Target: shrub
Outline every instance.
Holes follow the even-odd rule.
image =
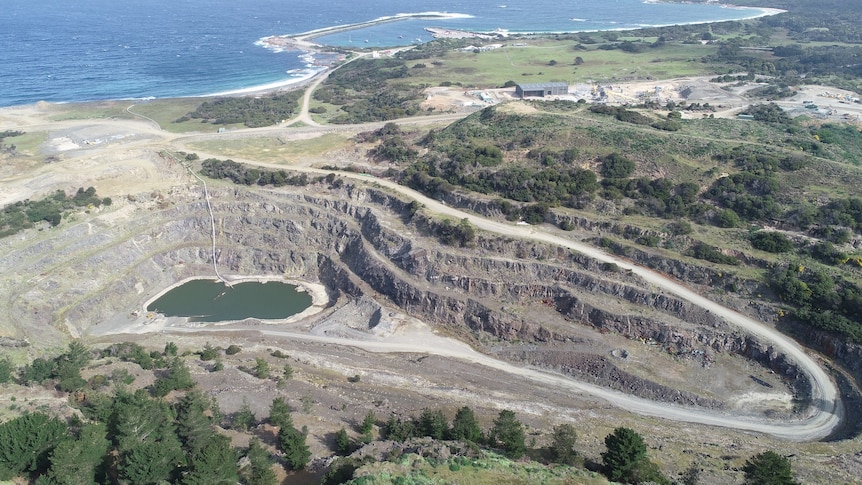
[[[612,153],[600,159],[602,164],[601,173],[602,177],[611,178],[627,178],[635,171],[635,163],[628,159],[617,153]]]
[[[751,235],[750,240],[753,247],[765,251],[775,253],[781,253],[789,251],[794,248],[792,241],[781,233],[769,231],[759,231]]]
[[[200,353],[201,360],[206,361],[214,360],[218,355],[218,350],[207,343],[204,348]]]

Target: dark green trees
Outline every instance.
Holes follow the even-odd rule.
[[[494,425],[489,434],[489,442],[493,445],[499,445],[503,450],[505,455],[511,458],[520,458],[526,452],[525,437],[523,426],[516,418],[514,412],[507,410],[502,410],[494,421]]]
[[[430,437],[434,439],[441,440],[448,436],[448,422],[445,416],[441,410],[433,410],[425,408],[419,418],[419,428],[420,434]]]
[[[556,426],[553,433],[552,442],[550,449],[554,461],[558,463],[570,465],[574,464],[577,454],[574,448],[577,440],[577,434],[574,428],[571,424],[566,423]]]
[[[750,240],[753,247],[765,251],[775,253],[780,253],[789,251],[793,249],[793,242],[787,237],[779,232],[767,231],[758,231],[751,235]]]
[[[134,394],[119,394],[115,400],[112,427],[120,461],[118,466],[120,479],[135,483],[155,483],[159,481],[175,479],[180,467],[187,461],[176,431],[174,412],[168,404],[150,399],[145,392],[139,391]]]
[[[350,453],[351,446],[350,439],[347,432],[343,427],[336,433],[335,438],[336,452],[340,455],[345,456]]]
[[[270,423],[279,427],[278,440],[279,445],[284,454],[285,466],[288,470],[298,470],[304,468],[310,460],[310,451],[306,443],[306,433],[299,431],[294,427],[289,407],[282,396],[273,400],[270,409]]]
[[[278,437],[280,446],[284,454],[285,466],[288,470],[301,470],[307,465],[310,460],[311,454],[306,442],[306,434],[291,426],[280,429]]]
[[[610,178],[625,178],[630,176],[634,171],[636,167],[634,162],[617,153],[612,153],[600,159],[602,164],[601,173],[603,177]]]
[[[246,485],[275,485],[277,482],[277,478],[272,468],[274,461],[268,451],[262,447],[257,439],[253,438],[249,443],[249,447],[245,455],[248,460],[248,464],[241,470],[241,477]]]
[[[630,482],[634,470],[641,462],[646,460],[646,446],[641,436],[636,432],[628,428],[615,428],[613,433],[607,436],[605,440],[607,451],[601,454],[607,475],[611,480]]]
[[[791,472],[791,467],[789,459],[772,451],[767,451],[754,456],[748,460],[743,468],[746,477],[745,482],[746,485],[794,485],[798,483],[793,480]]]
[[[195,453],[190,456],[188,470],[181,483],[189,485],[233,485],[237,483],[238,479],[237,463],[238,457],[235,451],[230,445],[230,438],[214,433],[208,442]]]
[[[244,399],[242,407],[233,416],[232,425],[233,429],[245,431],[255,424],[255,415],[251,410],[248,402]]]
[[[181,358],[174,357],[167,370],[166,375],[157,379],[153,385],[153,391],[155,396],[160,397],[166,396],[170,392],[174,390],[187,389],[192,388],[195,384],[191,377],[190,371]]]
[[[396,441],[404,441],[408,439],[416,437],[417,433],[415,423],[411,420],[403,420],[392,413],[384,427],[386,439]]]
[[[449,435],[451,439],[456,440],[467,441],[476,443],[482,440],[483,434],[472,409],[466,406],[458,410],[453,420],[451,429]]]
[[[642,437],[632,429],[620,427],[604,439],[607,449],[602,455],[606,475],[610,480],[625,483],[638,483],[651,481],[659,483],[668,483],[667,479],[662,476],[656,465],[649,461],[647,454],[647,449]]]
[[[365,416],[360,426],[360,431],[362,434],[362,438],[363,442],[368,443],[372,441],[373,437],[373,428],[376,423],[376,417],[373,411],[369,410]]]
[[[0,480],[8,480],[16,476],[32,473],[43,473],[49,468],[49,456],[59,443],[70,438],[65,424],[59,420],[40,413],[33,413],[11,420],[0,425]]]
[[[10,382],[12,378],[12,372],[14,367],[11,361],[8,357],[0,358],[0,384],[2,384]]]
[[[290,414],[290,409],[283,397],[277,397],[271,402],[269,420],[272,425],[282,428],[294,425]]]
[[[195,390],[188,393],[176,404],[178,427],[178,434],[185,448],[192,457],[199,454],[214,438],[217,434],[213,426],[217,415],[217,406],[200,392]]]
[[[73,439],[60,442],[50,455],[51,465],[47,475],[51,483],[61,484],[76,485],[103,483],[107,453],[111,444],[107,438],[107,427],[102,424],[89,424],[84,426],[79,430],[77,439]]]

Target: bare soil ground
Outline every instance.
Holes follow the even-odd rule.
[[[750,96],[750,91],[767,84],[754,82],[738,83],[714,83],[709,80],[715,76],[649,81],[619,82],[611,85],[579,84],[570,86],[568,95],[554,97],[558,99],[597,101],[600,88],[606,95],[606,103],[616,105],[641,103],[645,100],[654,100],[664,105],[669,101],[676,103],[707,103],[715,109],[714,116],[718,118],[734,118],[749,105],[770,102],[764,99]],[[778,105],[789,111],[792,116],[806,115],[833,121],[858,122],[862,119],[862,105],[849,100],[859,97],[856,93],[831,87],[815,85],[799,86],[798,95],[775,101]],[[514,88],[507,88],[480,90],[466,90],[462,87],[435,87],[426,89],[426,99],[422,106],[441,112],[467,112],[503,102],[516,99]],[[683,118],[701,118],[703,112],[683,112]]]

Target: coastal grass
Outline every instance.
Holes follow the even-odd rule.
[[[4,144],[9,145],[15,145],[17,154],[16,157],[23,157],[30,158],[39,156],[39,148],[47,141],[48,133],[43,131],[38,131],[36,132],[26,132],[22,135],[14,137],[8,137],[4,139]]]
[[[270,163],[281,163],[288,165],[303,159],[312,159],[319,158],[332,151],[348,148],[350,144],[347,135],[337,134],[327,134],[303,140],[287,140],[276,136],[218,140],[205,141],[189,144],[189,149],[218,154],[227,158],[239,158],[259,160]]]
[[[137,104],[132,108],[132,111],[149,118],[157,122],[163,130],[174,133],[182,133],[196,131],[215,131],[218,129],[213,125],[204,124],[199,120],[193,119],[185,122],[177,123],[175,121],[183,116],[196,109],[202,103],[207,100],[204,98],[174,98],[170,99],[159,99],[143,103]]]
[[[576,48],[573,41],[530,39],[520,46],[510,44],[501,48],[480,53],[452,51],[439,58],[427,60],[408,61],[408,67],[425,64],[425,69],[410,69],[410,81],[438,85],[441,79],[452,80],[460,85],[472,87],[499,87],[509,80],[520,83],[531,82],[560,81],[569,83],[602,82],[637,79],[663,79],[714,74],[715,70],[699,61],[705,56],[715,54],[717,46],[696,44],[668,44],[655,48],[647,47],[643,52],[630,53],[619,50],[600,50],[592,46],[586,50]],[[575,64],[575,57],[579,57],[584,61],[579,66]]]
[[[118,118],[127,119],[132,119],[134,116],[125,110],[133,103],[130,101],[105,101],[103,102],[91,102],[62,104],[53,106],[55,114],[49,118],[53,121]]]
[[[340,106],[319,101],[312,97],[309,106],[310,109],[317,108],[325,108],[325,113],[310,113],[313,120],[318,123],[325,124],[330,123],[330,120],[340,112]]]

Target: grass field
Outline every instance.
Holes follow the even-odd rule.
[[[160,99],[138,104],[133,107],[132,111],[152,119],[159,123],[162,129],[170,132],[179,133],[194,131],[215,131],[218,129],[213,125],[203,124],[198,120],[192,120],[181,123],[174,123],[175,120],[196,109],[200,104],[206,100],[202,98],[180,98],[176,99]]]
[[[104,102],[72,103],[55,105],[56,114],[50,118],[55,121],[86,119],[123,118],[130,119],[134,117],[125,110],[133,103],[129,101],[106,101]]]
[[[441,79],[457,79],[460,85],[471,87],[499,87],[507,81],[525,82],[563,81],[571,84],[592,81],[611,81],[627,79],[661,79],[712,74],[710,68],[698,60],[714,53],[718,47],[698,44],[677,44],[648,49],[640,53],[629,53],[618,50],[600,50],[592,46],[587,50],[577,49],[574,41],[531,39],[524,42],[522,46],[514,46],[512,42],[502,48],[480,53],[451,51],[441,58],[408,62],[409,67],[424,63],[425,69],[410,69],[410,81],[437,85]],[[575,65],[575,57],[583,58],[583,64]]]
[[[317,137],[304,140],[293,140],[287,141],[277,137],[259,137],[230,140],[220,140],[208,141],[190,144],[188,148],[219,154],[228,158],[242,158],[258,160],[271,163],[283,163],[287,165],[294,164],[303,159],[319,159],[329,152],[349,147],[347,136],[338,134],[327,134]]]
[[[39,148],[47,139],[47,132],[40,131],[38,132],[26,132],[22,135],[13,137],[8,137],[4,139],[3,143],[7,145],[15,145],[17,153],[16,157],[24,157],[31,158],[38,155]]]

